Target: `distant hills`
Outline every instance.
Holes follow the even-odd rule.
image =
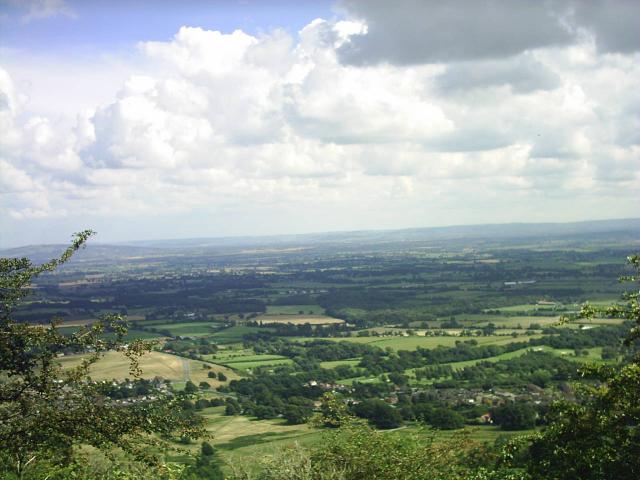
[[[192,254],[216,254],[245,253],[249,250],[299,248],[322,248],[334,245],[350,249],[357,245],[373,246],[393,243],[397,247],[403,244],[452,242],[456,243],[467,242],[474,243],[486,241],[498,242],[549,241],[573,238],[606,241],[607,237],[640,241],[640,218],[628,219],[591,221],[564,223],[519,223],[416,228],[396,230],[374,230],[316,233],[292,235],[222,237],[138,241],[103,244],[95,240],[91,242],[81,256],[84,260],[114,258],[122,260],[144,257],[186,256]],[[28,257],[37,263],[58,256],[67,245],[36,245],[0,250],[0,257]]]

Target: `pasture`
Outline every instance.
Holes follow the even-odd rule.
[[[283,447],[297,443],[304,446],[311,446],[319,441],[323,432],[306,424],[300,425],[286,425],[283,420],[258,420],[243,416],[224,416],[224,407],[213,407],[202,410],[201,414],[205,419],[207,432],[213,436],[211,442],[217,450],[220,457],[227,465],[226,470],[232,465],[236,467],[241,466],[255,474],[258,466],[257,459],[273,454]],[[193,447],[195,451],[197,445]]]
[[[284,365],[293,363],[293,361],[289,358],[277,355],[247,355],[225,360],[221,360],[220,363],[230,368],[237,370],[247,370],[259,367],[263,367]]]
[[[538,334],[513,337],[510,335],[498,335],[475,337],[445,336],[400,336],[378,337],[356,337],[336,338],[331,340],[352,342],[357,343],[365,343],[382,348],[390,347],[395,350],[415,350],[420,347],[423,348],[435,348],[439,346],[449,347],[455,346],[456,342],[467,341],[473,339],[477,341],[479,345],[486,345],[490,344],[503,345],[516,342],[527,341],[533,338],[540,338],[544,335]]]
[[[578,310],[580,306],[565,306],[559,303],[549,302],[551,303],[536,303],[513,305],[490,309],[486,309],[484,313],[490,313],[494,311],[497,311],[501,313],[512,314],[522,314],[526,315],[535,312],[539,313],[541,315],[555,315],[556,310],[564,311],[568,308],[571,310],[575,309]]]
[[[355,359],[350,359],[331,361],[325,361],[320,363],[321,368],[330,369],[340,366],[344,365],[348,366],[355,367],[360,363],[361,359],[359,358],[353,358]]]
[[[213,436],[211,442],[216,449],[221,459],[226,463],[225,470],[230,471],[230,466],[242,466],[252,473],[256,472],[258,465],[257,460],[273,454],[285,447],[296,443],[304,447],[311,448],[321,442],[326,431],[306,425],[287,425],[281,420],[258,420],[243,416],[224,416],[224,407],[213,407],[202,410],[201,414],[205,419],[207,432]],[[429,429],[416,424],[411,424],[405,427],[384,432],[387,435],[405,435],[409,433],[417,433],[418,435],[433,436],[436,442],[440,439],[447,439],[457,436],[475,441],[492,443],[499,437],[504,435],[511,436],[533,433],[534,430],[506,432],[495,426],[466,427],[465,429],[449,431]],[[195,451],[199,445],[193,445],[189,448]]]
[[[473,327],[480,327],[488,325],[489,323],[493,323],[497,327],[504,328],[527,329],[533,324],[537,324],[543,327],[558,325],[559,321],[559,315],[555,315],[551,316],[511,316],[507,317],[493,316],[483,321],[473,324]]]
[[[269,329],[241,325],[237,325],[215,332],[209,336],[218,343],[225,344],[240,343],[243,339],[243,335],[251,333],[256,333],[269,331]]]

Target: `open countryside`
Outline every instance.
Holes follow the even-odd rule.
[[[450,432],[460,432],[473,441],[494,442],[500,435],[524,433],[543,428],[541,410],[559,399],[572,395],[571,381],[581,364],[613,365],[625,354],[618,341],[626,327],[623,319],[598,316],[587,319],[576,318],[582,305],[593,297],[596,305],[620,304],[621,285],[614,278],[624,271],[624,253],[635,240],[622,236],[600,244],[577,236],[568,241],[589,247],[590,263],[576,270],[572,262],[577,253],[565,245],[554,251],[537,252],[513,240],[456,244],[427,241],[410,246],[388,242],[363,256],[345,245],[343,251],[318,247],[310,259],[307,248],[277,253],[267,263],[269,275],[265,275],[251,255],[208,257],[205,263],[217,265],[216,273],[181,266],[169,258],[154,267],[153,280],[147,279],[148,265],[142,255],[139,268],[127,258],[127,273],[101,267],[100,283],[87,283],[71,292],[63,285],[85,277],[86,264],[70,264],[62,275],[38,280],[35,297],[15,315],[26,320],[55,309],[61,317],[60,331],[70,335],[109,310],[123,311],[131,327],[124,339],[151,342],[152,351],[139,358],[143,378],[176,392],[189,392],[191,409],[204,421],[225,472],[231,474],[235,465],[251,465],[252,456],[274,454],[286,445],[321,445],[325,434],[315,424],[325,394],[336,395],[356,415],[392,436],[397,432],[432,431],[445,442]],[[131,392],[138,389],[127,358],[120,352],[109,351],[88,370],[96,382],[129,382]],[[501,427],[498,411],[516,400],[531,406],[535,416],[515,429]],[[62,351],[56,360],[66,372],[77,367],[88,355]],[[386,407],[373,415],[360,407],[377,402]],[[527,274],[519,273],[520,255],[527,255]],[[504,281],[509,278],[536,279],[514,284]],[[421,245],[430,245],[430,255],[423,255]],[[314,261],[332,268],[315,269]],[[193,444],[187,447],[196,455],[199,447]],[[549,255],[556,259],[551,270],[548,261]],[[278,273],[286,264],[286,275]]]

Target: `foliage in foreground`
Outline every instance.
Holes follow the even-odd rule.
[[[5,478],[58,478],[81,477],[87,463],[80,450],[87,446],[105,453],[113,470],[122,458],[130,472],[136,461],[144,462],[147,473],[152,468],[162,468],[162,448],[168,444],[159,439],[174,436],[197,437],[201,432],[201,422],[196,416],[184,414],[178,396],[154,392],[155,399],[142,401],[126,406],[108,399],[104,393],[105,385],[90,381],[89,369],[107,350],[117,350],[130,358],[132,375],[140,376],[137,360],[151,346],[139,341],[124,345],[121,340],[126,333],[126,325],[120,316],[106,316],[99,322],[66,336],[61,333],[55,320],[46,325],[19,323],[12,319],[12,313],[30,291],[30,282],[42,273],[52,271],[65,262],[84,245],[93,232],[87,230],[76,235],[71,245],[59,258],[35,267],[27,258],[0,258],[0,473]],[[78,367],[63,371],[55,359],[63,350],[89,354]],[[102,335],[106,330],[116,333],[114,340],[108,340]]]
[[[285,447],[261,461],[260,473],[252,475],[249,469],[235,472],[234,480],[444,480],[462,479],[475,480],[493,479],[512,480],[523,480],[528,478],[522,469],[513,469],[489,448],[470,440],[466,434],[455,435],[448,439],[437,438],[436,433],[427,429],[409,432],[403,429],[395,431],[382,431],[374,429],[365,422],[349,415],[345,406],[331,393],[323,397],[322,414],[313,422],[318,426],[328,427],[319,443],[310,450],[296,444]]]
[[[533,440],[530,448],[531,458],[529,468],[534,477],[554,480],[575,479],[615,479],[620,480],[640,478],[640,354],[635,354],[630,363],[618,369],[603,367],[589,367],[582,370],[586,379],[590,378],[596,382],[582,384],[580,390],[582,401],[576,404],[563,403],[556,405],[550,414],[549,427]],[[628,346],[636,345],[640,339],[640,312],[638,287],[640,282],[640,255],[634,255],[628,259],[635,273],[620,280],[634,282],[634,290],[623,294],[627,305],[598,308],[587,305],[582,309],[582,318],[592,318],[598,315],[621,318],[634,322],[632,328],[624,342]]]

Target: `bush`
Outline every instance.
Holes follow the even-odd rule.
[[[214,454],[215,453],[214,449],[211,445],[211,444],[207,442],[203,442],[201,448],[201,454],[204,456],[210,456]]]
[[[190,393],[188,394],[194,393],[198,391],[198,387],[191,381],[190,380],[186,382],[185,387],[184,389],[185,393]]]

